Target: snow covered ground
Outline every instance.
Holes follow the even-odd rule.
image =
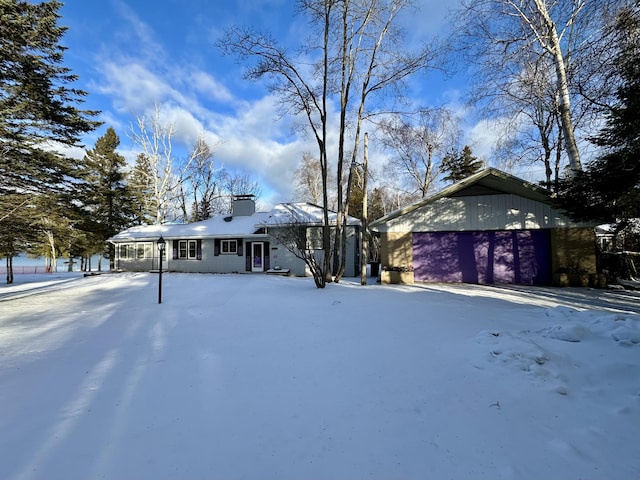
[[[163,274],[163,304],[157,305],[157,274],[133,273],[84,277],[73,273],[40,277],[16,276],[16,285],[0,287],[0,479],[481,479],[640,479],[640,292],[614,292],[584,289],[545,289],[462,285],[366,286],[349,281],[317,291],[311,279],[247,275]]]

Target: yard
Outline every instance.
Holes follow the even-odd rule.
[[[278,479],[627,479],[640,478],[640,292],[612,292],[604,290],[489,287],[466,285],[363,286],[349,281],[318,290],[311,279],[249,275],[163,274],[163,304],[157,304],[158,274],[130,273],[86,277],[67,275],[16,277],[16,285],[0,285],[0,479]]]

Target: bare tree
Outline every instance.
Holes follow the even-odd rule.
[[[152,175],[148,182],[153,186],[154,205],[156,206],[155,219],[155,224],[161,224],[166,221],[169,208],[172,191],[175,187],[174,170],[174,157],[172,149],[172,137],[174,133],[174,126],[170,124],[162,124],[159,106],[155,104],[154,115],[149,118],[143,115],[136,118],[136,124],[130,128],[131,138],[141,149],[149,164],[150,168],[147,174]]]
[[[340,123],[337,168],[338,189],[337,193],[338,201],[337,207],[338,220],[334,250],[336,259],[341,259],[334,278],[337,282],[344,273],[346,258],[346,225],[348,214],[349,187],[352,182],[353,166],[358,163],[360,138],[363,122],[382,110],[385,92],[395,92],[394,101],[398,100],[405,80],[412,75],[431,67],[435,56],[434,51],[427,45],[413,51],[404,44],[403,31],[396,26],[395,21],[399,13],[412,7],[411,0],[344,0],[342,4],[342,14],[339,22],[342,39],[338,40],[339,52],[336,58],[339,66],[340,96]],[[346,191],[343,196],[341,181],[344,167],[347,128],[349,123],[346,115],[353,111],[351,121],[354,131],[350,149],[351,155],[347,168],[349,172]]]
[[[318,205],[322,205],[322,174],[319,162],[308,152],[304,152],[300,162],[294,174],[295,191],[294,196],[294,200],[308,202]],[[332,170],[327,171],[327,187],[329,190],[328,196],[330,209],[335,209],[335,176]]]
[[[251,175],[246,172],[237,170],[232,170],[230,171],[225,169],[221,175],[221,182],[224,191],[229,198],[238,195],[252,195],[257,199],[261,194],[261,189],[259,183],[253,179]]]
[[[424,198],[433,190],[438,178],[442,172],[442,159],[450,149],[456,149],[459,143],[460,131],[457,118],[448,109],[432,109],[421,111],[415,124],[410,116],[395,115],[383,121],[379,124],[381,142],[393,155],[390,165],[404,181],[406,186],[405,190],[409,195]]]
[[[219,43],[225,53],[257,62],[248,70],[247,77],[254,80],[266,77],[276,80],[270,87],[281,97],[284,114],[302,114],[307,120],[308,128],[318,143],[318,158],[322,174],[324,219],[323,238],[325,278],[328,282],[332,280],[328,202],[328,185],[327,128],[330,121],[338,126],[336,173],[338,224],[336,228],[334,254],[336,260],[334,280],[338,281],[344,272],[346,247],[346,235],[344,227],[348,214],[347,201],[349,191],[343,192],[342,176],[357,161],[362,121],[375,112],[373,98],[376,93],[380,102],[385,98],[382,93],[393,89],[397,93],[408,76],[428,67],[432,56],[432,51],[424,47],[416,53],[407,48],[394,25],[398,13],[410,5],[410,0],[298,0],[298,12],[310,19],[311,35],[295,56],[278,46],[273,38],[247,29],[231,28]],[[338,119],[328,119],[328,103],[331,99],[340,105]],[[344,163],[349,152],[351,158]],[[382,103],[378,103],[376,108],[382,108]],[[348,140],[352,146],[347,148]]]
[[[468,59],[478,66],[477,73],[476,97],[489,102],[496,114],[503,115],[505,105],[513,105],[511,111],[527,111],[530,118],[536,122],[533,126],[547,143],[565,151],[572,171],[580,171],[582,167],[575,126],[589,118],[583,105],[576,109],[573,103],[581,90],[590,91],[586,82],[598,79],[587,72],[596,70],[591,65],[594,50],[602,53],[606,47],[600,35],[610,13],[626,0],[603,0],[599,1],[575,0],[462,0],[463,10],[458,13],[455,29],[462,34],[463,41],[460,46]],[[537,78],[537,87],[544,86],[544,99],[525,86],[536,87],[530,80],[532,74]],[[561,128],[561,134],[555,132],[556,123]],[[545,114],[541,116],[541,109],[545,109]]]
[[[223,167],[216,165],[214,150],[201,136],[191,149],[189,154],[182,162],[179,173],[175,179],[175,192],[172,197],[181,213],[181,221],[201,221],[209,218],[218,210],[217,205],[220,199],[225,195],[222,188],[222,183],[225,172]]]
[[[323,254],[319,253],[323,248],[322,231],[322,227],[310,226],[307,219],[302,218],[301,214],[289,205],[285,204],[280,207],[286,209],[277,225],[269,227],[269,234],[288,250],[292,254],[297,258],[303,260],[313,277],[316,287],[323,289],[326,283],[322,260]]]
[[[334,1],[314,2],[300,2],[301,9],[306,9],[312,19],[312,27],[318,27],[317,38],[321,38],[317,63],[310,69],[307,61],[293,57],[269,35],[238,27],[231,28],[218,43],[224,53],[234,55],[244,60],[250,59],[256,62],[245,74],[248,79],[257,80],[267,76],[275,81],[269,87],[281,98],[282,114],[304,115],[310,131],[318,146],[318,158],[321,169],[323,191],[323,240],[324,260],[322,268],[323,280],[317,284],[318,288],[324,288],[326,281],[331,281],[330,262],[331,255],[327,185],[328,159],[327,154],[327,122],[329,78],[329,58],[331,19]]]

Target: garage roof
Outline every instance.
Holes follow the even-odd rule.
[[[405,207],[392,212],[372,222],[370,226],[375,227],[395,218],[399,217],[445,197],[457,197],[483,195],[510,194],[551,205],[553,204],[548,192],[544,189],[536,185],[509,174],[493,168],[487,168],[444,189],[432,196]]]

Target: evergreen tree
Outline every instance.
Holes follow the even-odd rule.
[[[121,141],[113,128],[109,127],[104,135],[97,140],[94,149],[87,151],[84,160],[84,193],[83,198],[86,221],[83,230],[92,234],[88,238],[87,247],[91,250],[89,243],[95,242],[92,247],[96,253],[107,253],[105,246],[108,250],[111,266],[113,268],[113,246],[106,244],[106,240],[131,224],[134,215],[133,208],[133,201],[126,183],[126,159],[116,151]]]
[[[58,25],[60,2],[54,0],[37,3],[20,0],[1,0],[0,5],[0,230],[4,235],[3,243],[12,247],[7,249],[5,255],[12,255],[18,252],[19,239],[25,236],[32,227],[27,208],[34,205],[40,194],[55,191],[71,191],[80,174],[74,162],[64,156],[42,150],[42,145],[49,140],[70,146],[77,145],[81,135],[94,129],[98,123],[89,119],[97,113],[78,109],[86,93],[71,86],[77,78],[63,63],[64,47],[59,44],[67,28]]]
[[[349,192],[348,205],[349,215],[362,221],[363,219],[363,199],[364,193],[362,187],[363,183],[363,172],[361,167],[356,167],[357,172],[354,175],[354,181],[351,187],[351,191]]]
[[[469,146],[464,146],[463,151],[452,150],[443,158],[443,171],[448,174],[444,177],[444,181],[456,182],[464,179],[478,172],[483,166],[483,162],[474,157]]]
[[[128,184],[132,198],[133,216],[133,223],[138,225],[153,224],[156,216],[155,214],[157,210],[155,198],[153,182],[154,176],[150,158],[142,152],[137,156],[135,165],[128,176]]]
[[[37,243],[36,229],[34,229],[34,219],[36,216],[36,210],[30,201],[32,197],[31,195],[15,193],[15,194],[0,195],[0,205],[15,206],[12,208],[8,208],[6,213],[0,220],[0,258],[5,257],[6,275],[6,283],[9,284],[13,283],[12,259],[19,254],[27,249],[29,245]]]
[[[0,139],[2,145],[0,160],[0,192],[15,191],[19,189],[48,189],[69,177],[74,177],[73,167],[63,157],[39,153],[39,147],[43,141],[50,140],[67,145],[77,145],[80,135],[94,129],[98,124],[88,118],[97,112],[79,110],[75,105],[81,102],[85,92],[69,87],[78,78],[62,65],[65,48],[59,43],[67,28],[58,25],[60,2],[54,0],[35,4],[21,0],[3,0],[0,4]]]
[[[382,217],[387,213],[385,206],[384,192],[383,188],[378,187],[373,189],[373,190],[369,197],[369,204],[368,213],[370,222]]]
[[[602,148],[602,154],[595,160],[578,176],[563,182],[559,202],[575,218],[579,220],[591,220],[614,223],[621,229],[640,217],[640,7],[636,6],[622,10],[618,15],[616,27],[618,31],[618,67],[621,84],[617,91],[617,103],[607,113],[606,124],[594,142]]]

